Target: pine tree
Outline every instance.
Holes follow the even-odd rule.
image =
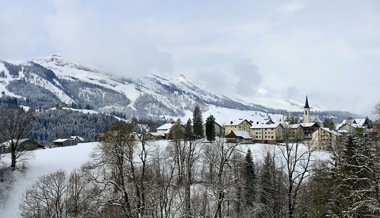
[[[198,138],[198,139],[203,137],[203,121],[202,114],[198,105],[197,104],[193,112],[193,131],[196,138]]]
[[[266,157],[265,155],[264,163],[260,172],[260,183],[261,189],[260,196],[259,200],[267,209],[266,213],[272,215],[275,213],[274,210],[274,204],[276,195],[275,194],[276,190],[275,185],[276,180],[275,175],[275,164],[272,160],[272,156],[268,151]]]
[[[210,115],[206,120],[206,136],[207,140],[211,142],[215,140],[215,117],[214,119],[213,115]]]
[[[190,118],[189,118],[186,124],[185,128],[184,137],[185,141],[190,141],[194,139],[194,135],[193,131],[192,122]]]
[[[375,147],[368,138],[360,138],[354,135],[349,135],[344,138],[343,143],[338,144],[336,151],[334,154],[335,165],[332,170],[334,178],[335,191],[332,195],[329,205],[329,215],[333,215],[341,217],[349,217],[380,216],[380,203],[378,199],[378,177],[376,165],[379,161],[378,157],[376,154]]]
[[[252,158],[251,150],[249,148],[248,150],[245,159],[244,163],[243,172],[242,177],[243,175],[243,197],[245,205],[249,207],[254,205],[256,194],[256,183],[257,177],[255,171],[255,167]]]

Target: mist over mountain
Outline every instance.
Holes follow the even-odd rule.
[[[14,63],[6,61],[0,61],[0,89],[3,100],[7,98],[16,98],[20,104],[36,108],[49,108],[57,106],[73,106],[90,109],[106,113],[116,113],[128,118],[132,117],[143,118],[181,118],[192,112],[196,104],[200,105],[202,111],[210,113],[216,108],[220,108],[243,111],[253,111],[274,114],[302,113],[303,103],[288,99],[281,99],[268,95],[251,99],[230,95],[224,95],[211,92],[199,82],[190,81],[182,74],[175,78],[167,78],[158,74],[150,74],[141,79],[118,78],[94,67],[85,66],[71,62],[57,55],[52,55],[45,58],[37,58],[26,62]],[[352,114],[346,112],[332,111],[319,107],[313,107],[314,113],[344,119]]]

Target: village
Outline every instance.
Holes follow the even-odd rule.
[[[313,117],[311,111],[307,96],[306,98],[303,115],[303,118],[295,119],[300,121],[296,123],[282,120],[278,121],[274,121],[269,116],[255,121],[242,118],[221,124],[215,121],[214,124],[215,136],[224,137],[228,143],[241,143],[248,144],[252,143],[275,144],[298,142],[306,145],[313,149],[322,150],[331,150],[344,134],[355,133],[362,136],[367,135],[373,135],[379,132],[379,126],[373,123],[367,118],[349,118],[344,120],[340,123],[335,124],[329,127],[323,125],[322,121],[317,117]],[[20,150],[26,150],[45,149],[45,148],[73,146],[83,142],[89,141],[80,136],[70,136],[63,138],[58,138],[48,145],[43,145],[37,141],[31,138],[25,138],[21,139],[17,142],[19,146]],[[184,129],[185,125],[178,122],[170,122],[158,127],[155,132],[146,132],[148,140],[170,140],[170,133],[171,129],[174,125],[178,125]],[[0,153],[8,153],[11,141],[0,144]],[[92,141],[104,141],[104,133],[98,133]],[[204,135],[206,135],[206,124],[203,122],[203,127]],[[137,139],[139,134],[135,133]]]
[[[307,96],[306,98],[303,116],[300,123],[292,123],[284,121],[276,122],[269,118],[265,118],[259,121],[254,121],[242,118],[228,122],[230,123],[221,124],[214,122],[215,135],[225,137],[227,142],[242,143],[253,143],[276,144],[280,144],[286,142],[301,142],[313,149],[324,150],[330,150],[345,134],[354,133],[363,136],[376,134],[379,130],[378,125],[374,124],[367,118],[348,118],[339,123],[333,125],[334,128],[324,126],[321,120],[317,117],[313,117],[311,111]],[[170,139],[170,130],[172,126],[179,123],[173,122],[171,123],[167,123],[157,128],[157,132],[149,133],[152,139]],[[205,131],[205,124],[203,124],[204,128]]]

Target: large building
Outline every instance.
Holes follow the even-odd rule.
[[[252,137],[252,138],[255,142],[266,143],[271,143],[271,144],[283,141],[283,136],[284,128],[282,124],[276,123],[278,124],[256,124],[251,126],[250,129],[250,133]]]
[[[234,130],[238,130],[243,131],[250,132],[250,127],[252,126],[251,122],[245,119],[238,119],[240,120],[232,121],[229,123],[224,125],[224,134],[225,136],[229,134],[230,133]]]

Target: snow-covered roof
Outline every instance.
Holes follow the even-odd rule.
[[[83,142],[84,140],[84,138],[79,136],[70,136],[71,140],[75,140],[77,138],[81,141]]]
[[[302,123],[300,124],[304,127],[311,127],[315,125],[317,123]]]
[[[171,123],[167,123],[157,128],[157,130],[167,130],[171,128],[173,124]]]
[[[341,129],[343,126],[348,125],[354,128],[365,128],[363,125],[351,123],[341,123],[340,125],[339,123],[336,127],[337,130]]]
[[[282,124],[276,123],[274,124],[255,124],[250,127],[252,129],[264,129],[277,128],[280,124],[282,127]]]
[[[367,118],[361,118],[357,119],[346,119],[341,122],[343,123],[338,124],[336,128],[336,129],[340,129],[342,126],[346,125],[350,125],[355,128],[364,128],[365,123],[367,120]]]
[[[339,133],[343,134],[348,133],[348,130],[338,130]]]
[[[287,126],[288,128],[292,129],[296,129],[301,126],[302,128],[302,125],[300,124],[291,124]]]
[[[250,122],[248,120],[244,119],[238,119],[240,120],[235,120],[231,121],[228,123],[224,124],[224,126],[233,126],[240,125],[242,122],[247,121],[249,124]]]
[[[274,123],[271,119],[267,117],[262,117],[258,116],[253,120],[253,124],[259,125],[257,124],[263,124]]]
[[[329,130],[331,129],[325,127],[321,127],[321,129],[330,133],[337,136],[342,135],[338,132],[333,130]]]
[[[151,132],[150,134],[155,137],[159,137],[164,136],[162,134],[155,132]]]
[[[354,119],[354,123],[355,121],[354,125],[356,123],[358,125],[363,126],[365,123],[367,119],[365,118],[361,118],[363,119]]]
[[[231,131],[238,137],[240,137],[244,139],[251,139],[251,137],[247,131],[235,130]]]
[[[52,142],[64,142],[68,140],[71,140],[69,139],[58,139]]]

